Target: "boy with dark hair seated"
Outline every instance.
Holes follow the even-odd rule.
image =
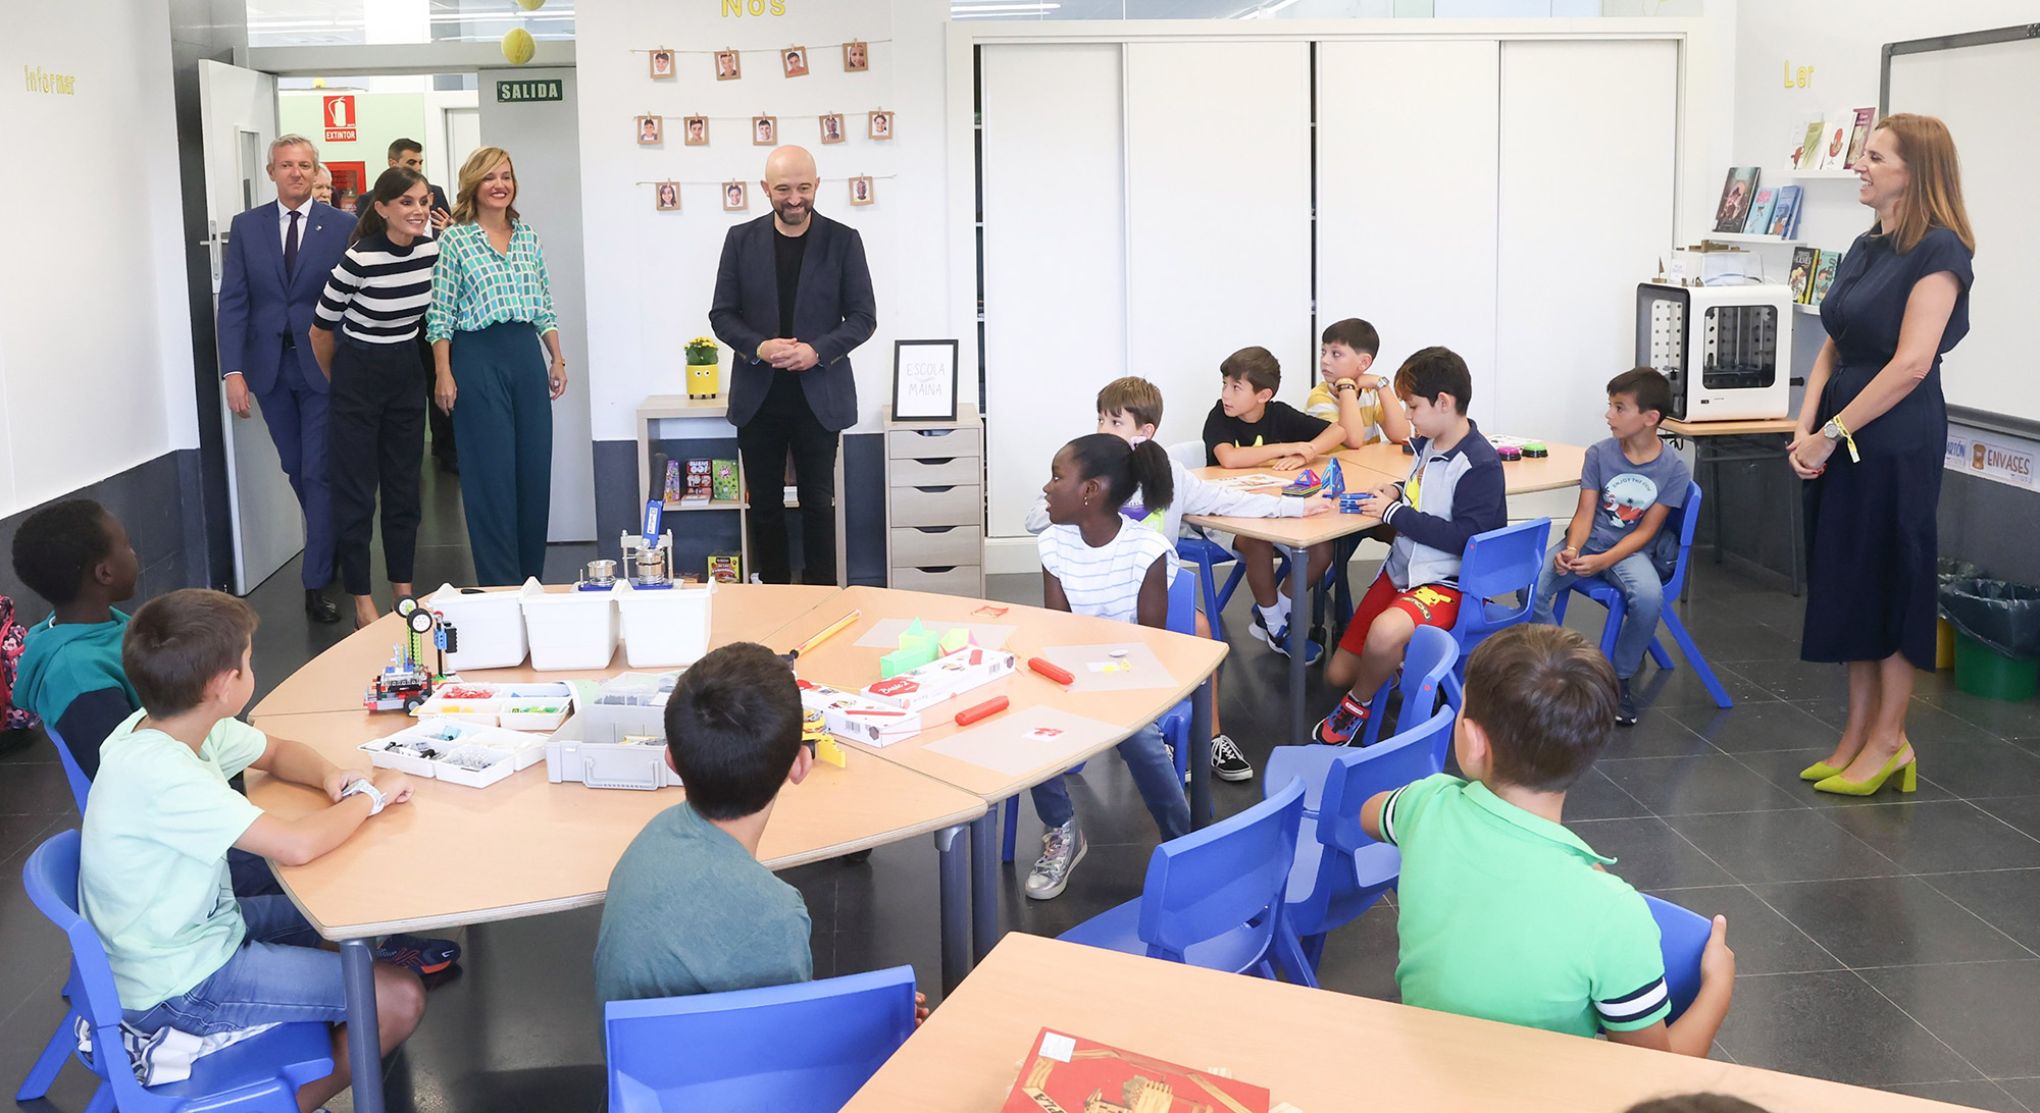
[[[779,656],[753,642],[716,648],[685,671],[665,710],[668,761],[682,779],[687,799],[654,817],[629,845],[611,874],[595,955],[598,1002],[691,995],[812,980],[811,921],[801,894],[757,862],[757,850],[781,786],[802,783],[816,759],[801,743],[802,706],[793,673]]]
[[[93,500],[71,499],[40,507],[24,520],[11,545],[16,577],[54,608],[50,616],[30,629],[20,661],[15,701],[35,714],[59,736],[88,780],[98,773],[101,743],[142,703],[121,666],[122,639],[130,618],[113,605],[135,595],[140,562],[122,525]]]
[[[234,846],[287,865],[305,865],[338,847],[373,816],[410,798],[411,785],[401,773],[342,769],[300,743],[271,738],[235,718],[254,693],[251,641],[257,618],[246,602],[218,592],[187,588],[151,600],[136,613],[125,634],[122,663],[143,704],[107,737],[83,823],[78,905],[104,945],[127,1024],[148,1034],[169,1028],[207,1038],[277,1022],[324,1021],[333,1025],[333,1074],[299,1088],[299,1109],[314,1110],[349,1084],[342,962],[283,894],[236,898],[229,881],[227,851]],[[416,972],[379,961],[373,967],[381,1053],[387,1056],[414,1030],[422,1014],[425,994]],[[291,820],[267,813],[228,786],[228,779],[251,767],[324,793],[331,805]]]
[[[1471,657],[1454,741],[1457,763],[1469,780],[1440,773],[1367,800],[1359,817],[1366,834],[1400,849],[1398,982],[1404,1004],[1555,1031],[1704,1057],[1730,1005],[1735,959],[1725,942],[1726,918],[1717,916],[1703,954],[1699,994],[1676,1023],[1667,1024],[1670,1002],[1657,925],[1646,903],[1632,887],[1602,868],[1616,860],[1599,855],[1561,824],[1566,790],[1590,768],[1611,734],[1616,688],[1609,663],[1580,634],[1558,627],[1523,623],[1483,641]]]

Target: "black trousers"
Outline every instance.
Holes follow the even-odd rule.
[[[417,342],[422,370],[422,382],[433,455],[443,463],[457,462],[456,443],[451,415],[439,410],[435,400],[436,374],[432,345],[424,339],[422,327]]]
[[[357,595],[371,594],[370,545],[380,487],[382,537],[387,574],[391,583],[412,583],[414,561],[420,514],[420,473],[426,410],[417,393],[419,350],[411,341],[375,346],[340,336],[334,361],[329,404],[330,476],[339,568],[346,593]]]
[[[789,550],[781,486],[788,450],[792,452],[800,509],[803,548],[802,583],[834,586],[836,578],[833,472],[840,434],[822,427],[806,400],[794,372],[777,372],[767,398],[752,420],[738,429],[738,442],[748,488],[751,568],[764,583],[790,583]]]

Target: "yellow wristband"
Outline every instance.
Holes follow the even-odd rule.
[[[1860,455],[1852,434],[1845,424],[1840,420],[1838,415],[1829,419],[1841,433],[1843,440],[1847,446],[1852,463],[1860,463]]]

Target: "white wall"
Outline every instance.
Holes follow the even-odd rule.
[[[9,264],[0,270],[0,517],[72,491],[172,451],[198,444],[184,273],[167,7],[114,0],[22,0],[9,4],[0,53],[0,148],[25,161],[0,179],[0,212],[10,213]],[[36,69],[74,77],[71,95],[27,91],[24,72]],[[94,156],[100,151],[118,151],[117,166]]]
[[[635,406],[650,394],[682,393],[683,344],[709,332],[708,314],[721,245],[729,227],[770,211],[756,192],[767,149],[749,144],[747,117],[760,113],[779,116],[781,139],[814,151],[822,178],[816,210],[863,232],[876,292],[879,329],[854,355],[861,426],[870,427],[889,398],[892,339],[960,336],[948,313],[953,275],[946,228],[943,26],[948,8],[939,0],[842,0],[789,4],[787,15],[723,17],[720,3],[606,0],[576,13],[593,436],[604,440],[633,439]],[[685,51],[731,47],[745,51],[742,80],[718,83],[707,54],[681,52],[674,80],[651,81],[644,50],[661,44]],[[664,114],[675,138],[655,149],[636,146],[631,117],[647,113]],[[714,183],[733,177],[754,183],[749,212],[723,214]],[[879,144],[863,138],[864,113],[877,107],[895,110],[897,139]],[[773,51],[796,43],[810,48],[811,74],[794,80],[782,76]],[[680,116],[711,116],[711,146],[687,148],[677,140]],[[649,181],[683,180],[683,213],[657,213]],[[852,38],[870,41],[871,70],[844,74],[839,45]],[[817,115],[842,112],[852,136],[841,145],[819,145]],[[876,175],[877,204],[853,210],[848,204],[846,178]],[[975,396],[974,366],[965,366],[966,402]]]

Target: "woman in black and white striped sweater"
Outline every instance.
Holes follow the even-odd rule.
[[[381,493],[383,545],[387,572],[396,596],[411,594],[420,505],[419,480],[426,415],[415,386],[423,372],[416,340],[430,300],[438,243],[426,236],[432,197],[424,177],[400,166],[384,171],[361,206],[351,245],[330,278],[317,307],[309,342],[330,383],[330,480],[339,565],[345,589],[354,599],[357,629],[380,614],[371,591],[369,548],[379,484]]]

